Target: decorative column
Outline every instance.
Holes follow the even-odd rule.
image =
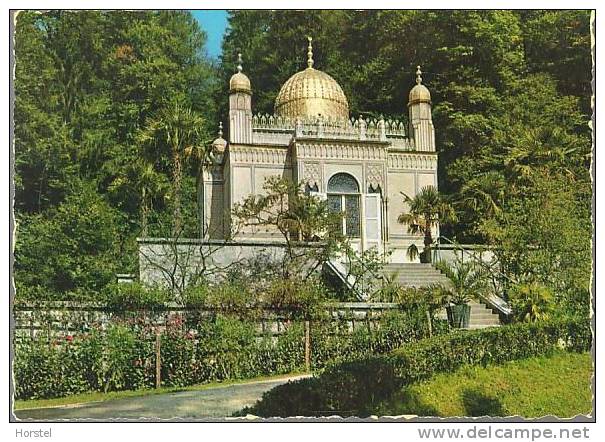
[[[251,99],[252,93],[250,81],[246,75],[242,73],[242,57],[240,52],[238,59],[237,73],[232,76],[230,82],[229,111],[229,142],[237,144],[252,144],[252,116]]]

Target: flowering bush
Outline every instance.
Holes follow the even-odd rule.
[[[155,385],[155,342],[158,329],[141,317],[129,318],[113,322],[107,329],[93,328],[90,332],[67,336],[49,343],[46,339],[17,341],[15,347],[15,372],[16,397],[20,399],[55,397],[90,391],[105,391],[151,388]],[[244,321],[237,317],[218,314],[197,317],[194,322],[175,315],[168,319],[161,331],[161,380],[163,386],[183,386],[208,382],[294,372],[304,369],[304,322],[297,320],[284,321],[285,330],[276,336],[260,332],[258,322]],[[311,322],[311,367],[318,370],[338,362],[385,352],[428,335],[425,317],[410,311],[389,314],[372,323],[359,323],[355,332],[348,331],[350,317]]]

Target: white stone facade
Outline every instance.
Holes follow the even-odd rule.
[[[244,81],[245,87],[232,88],[230,95],[229,143],[218,143],[220,151],[215,152],[213,163],[206,168],[205,175],[204,210],[205,238],[212,240],[224,239],[230,231],[230,214],[235,204],[251,194],[261,194],[266,178],[275,175],[304,184],[306,189],[326,199],[333,193],[329,186],[330,179],[338,174],[347,174],[356,181],[358,203],[349,202],[359,213],[359,235],[350,239],[360,252],[373,246],[390,255],[391,262],[407,262],[406,250],[412,242],[422,249],[422,237],[408,234],[406,227],[397,222],[399,215],[405,211],[402,192],[412,197],[424,186],[437,186],[437,157],[431,111],[430,95],[418,74],[417,84],[411,91],[408,106],[409,124],[390,120],[337,120],[324,118],[320,115],[252,115],[252,87]],[[278,238],[269,231],[249,230],[239,233],[239,238],[246,241],[265,241]],[[237,75],[240,82],[243,75],[240,67]],[[331,200],[338,204],[338,197]]]

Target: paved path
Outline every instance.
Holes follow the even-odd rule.
[[[194,419],[230,417],[233,413],[253,404],[267,391],[286,382],[303,378],[307,375],[215,387],[197,391],[187,391],[119,399],[76,405],[47,408],[20,410],[15,412],[18,419],[47,420],[62,420],[83,419],[106,420],[118,418],[132,419],[151,418],[169,419],[174,418]]]

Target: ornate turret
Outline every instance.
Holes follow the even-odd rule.
[[[220,154],[222,154],[225,150],[227,145],[227,141],[223,138],[223,125],[221,121],[219,125],[218,137],[214,140],[212,144],[213,152]]]
[[[229,141],[233,143],[241,143],[248,144],[252,142],[252,117],[251,98],[252,92],[250,80],[243,72],[242,61],[242,55],[241,52],[238,56],[237,72],[230,78],[229,119]]]
[[[409,93],[408,111],[409,111],[410,135],[414,142],[415,150],[435,152],[435,138],[431,112],[431,96],[429,91],[422,83],[422,72],[419,65],[417,66],[416,77],[416,84]]]
[[[286,81],[279,92],[275,102],[275,115],[292,118],[308,118],[320,116],[332,119],[348,121],[349,117],[348,101],[340,85],[329,75],[313,67],[314,63],[313,57],[312,38],[308,36],[307,68],[295,74]]]

